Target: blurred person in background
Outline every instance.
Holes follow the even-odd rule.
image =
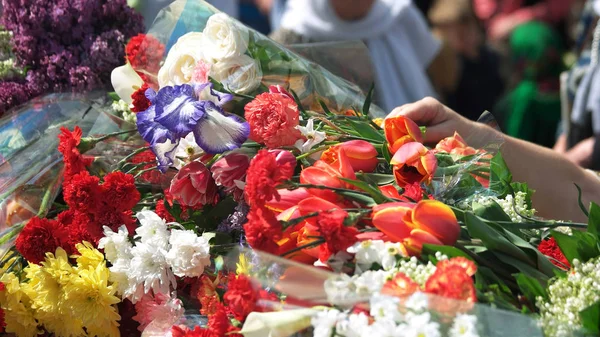
[[[519,25],[512,34],[509,42],[512,66],[513,82],[516,83],[500,101],[493,112],[500,121],[506,134],[544,146],[550,147],[554,145],[561,116],[560,85],[559,75],[566,69],[562,60],[563,48],[562,41],[558,33],[545,23],[534,21]]]
[[[449,62],[452,50],[432,35],[424,17],[410,0],[287,0],[281,19],[281,27],[270,36],[276,41],[285,44],[334,41],[363,40],[368,47],[376,75],[375,82],[377,103],[385,110],[390,111],[393,107],[417,100],[427,96],[437,96],[436,90],[445,91],[445,87],[455,75],[452,62]]]
[[[500,74],[501,61],[500,56],[485,44],[485,36],[481,26],[473,11],[471,0],[435,0],[429,10],[428,16],[433,28],[434,33],[448,43],[457,54],[456,60],[459,73],[454,84],[449,91],[440,93],[449,107],[472,120],[477,120],[484,111],[492,108],[503,93],[504,84]]]
[[[566,18],[570,12],[570,5],[577,0],[473,0],[474,9],[477,16],[484,23],[490,39],[495,41],[508,39],[512,32],[521,24],[532,21],[541,21],[556,27],[563,25]]]

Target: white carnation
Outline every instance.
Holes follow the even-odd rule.
[[[181,277],[198,277],[204,272],[204,268],[211,264],[209,251],[210,247],[209,243],[205,238],[197,236],[193,231],[185,230],[172,230],[169,241],[171,247],[166,256],[166,260],[170,265],[175,275]]]

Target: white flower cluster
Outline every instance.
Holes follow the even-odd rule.
[[[171,286],[175,286],[175,276],[184,277],[198,277],[204,272],[204,268],[210,265],[209,242],[204,238],[198,236],[192,231],[174,229],[169,230],[165,221],[152,211],[145,210],[136,214],[142,226],[137,228],[135,238],[140,240],[133,244],[129,241],[128,232],[124,225],[115,233],[110,228],[104,227],[104,236],[99,243],[99,248],[104,249],[106,258],[112,265],[109,269],[111,273],[111,280],[117,284],[118,291],[124,298],[128,298],[134,303],[141,299],[143,295],[150,292],[166,294],[170,293]]]
[[[472,209],[470,208],[471,202],[476,202],[480,204],[485,205],[493,201],[499,204],[503,210],[511,219],[511,221],[520,223],[525,221],[519,213],[527,217],[532,217],[536,214],[536,209],[529,209],[526,202],[527,196],[526,192],[517,191],[514,199],[512,195],[508,195],[504,198],[499,198],[492,196],[483,196],[479,195],[463,201],[458,204],[458,207],[464,210]]]
[[[203,32],[191,32],[180,37],[175,45],[170,49],[165,61],[158,74],[158,80],[160,87],[194,83],[198,75],[199,65],[208,66],[209,76],[220,82],[231,91],[242,94],[251,92],[260,85],[262,78],[262,71],[259,63],[246,54],[249,43],[249,33],[246,28],[238,25],[224,13],[217,13],[210,17]],[[207,74],[203,73],[207,70],[201,70],[204,78]]]
[[[380,245],[375,241],[371,241],[371,245],[366,248],[359,244],[352,247],[361,247],[361,249],[356,249],[357,271],[352,277],[345,274],[340,274],[325,281],[324,286],[326,292],[330,303],[341,306],[365,299],[380,292],[386,282],[394,277],[397,273],[401,272],[413,280],[421,286],[423,286],[429,277],[436,271],[436,267],[430,261],[426,264],[421,264],[415,256],[408,259],[397,259],[395,254],[392,249],[386,251],[393,257],[394,263],[385,264],[387,267],[391,265],[390,269],[376,270],[368,270],[361,272],[358,266],[358,260],[367,265],[367,261],[373,261],[383,266],[385,265],[381,261],[381,256],[388,260],[388,258],[384,252],[379,251],[380,255],[377,255],[377,249],[372,249]],[[448,257],[437,251],[435,255],[438,261],[448,259]],[[394,243],[388,247],[394,247]],[[348,250],[356,250],[351,248]]]
[[[549,302],[545,302],[541,297],[537,299],[537,306],[540,310],[540,322],[547,336],[570,336],[581,327],[579,312],[585,309],[589,306],[600,300],[600,258],[596,258],[584,263],[574,259],[572,269],[565,278],[555,278],[548,288]]]
[[[394,268],[401,259],[406,256],[403,252],[403,246],[399,243],[385,242],[381,240],[365,240],[367,241],[358,242],[347,249],[348,253],[355,254],[356,264],[356,273],[359,274],[363,271],[368,270],[375,264],[380,265],[385,270],[390,270]]]
[[[431,313],[427,311],[428,305],[428,297],[422,293],[416,293],[402,303],[398,298],[377,295],[373,295],[370,299],[370,311],[369,315],[363,312],[357,313],[343,312],[336,309],[331,309],[320,312],[312,318],[311,323],[314,329],[313,336],[318,337],[369,337],[373,336],[392,337],[402,336],[441,337],[442,333],[441,325],[435,321]],[[477,317],[469,315],[461,314],[456,317],[448,331],[448,337],[479,337],[477,330]]]
[[[112,110],[119,116],[120,116],[127,122],[132,124],[136,124],[137,119],[136,114],[131,111],[131,107],[128,103],[121,99],[121,100],[117,101],[113,101],[112,105],[111,106]]]

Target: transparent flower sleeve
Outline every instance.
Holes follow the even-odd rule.
[[[162,87],[165,76],[173,80],[173,75],[180,70],[181,62],[188,62],[183,59],[189,57],[196,62],[201,59],[211,64],[210,76],[215,80],[222,83],[240,99],[263,92],[271,85],[280,85],[295,92],[305,107],[315,111],[322,111],[321,101],[332,111],[343,112],[354,109],[359,110],[363,107],[367,92],[373,81],[373,74],[365,45],[361,43],[332,43],[291,46],[304,58],[253,30],[232,19],[235,29],[239,30],[244,48],[233,50],[226,58],[202,42],[210,38],[210,34],[204,31],[211,16],[219,12],[209,4],[200,0],[177,0],[160,12],[148,32],[148,39],[157,39],[166,46],[165,59],[162,66],[164,74],[159,74],[157,68],[149,69],[144,65],[132,64],[133,68],[144,77],[153,79]],[[374,117],[382,117],[386,114],[378,107],[372,106],[369,113]],[[188,42],[177,44],[181,37],[191,38]],[[169,84],[182,84],[179,78]],[[334,73],[343,77],[336,76],[326,69],[332,69]],[[223,53],[230,51],[224,46]],[[251,81],[251,85],[244,85]]]
[[[359,296],[342,296],[343,301],[334,306],[329,300],[332,291],[342,292],[341,286],[328,289],[327,282],[340,278],[342,274],[337,274],[275,256],[241,248],[230,252],[226,262],[226,268],[244,273],[252,278],[258,288],[278,293],[283,300],[279,302],[260,302],[264,312],[252,319],[252,328],[262,327],[264,335],[289,336],[289,326],[296,324],[299,329],[294,336],[312,335],[306,323],[309,316],[312,321],[313,327],[319,316],[329,312],[338,315],[337,336],[346,336],[340,332],[339,328],[356,323],[356,316],[350,318],[351,314],[362,313],[370,317],[367,324],[376,324],[379,313],[387,318],[394,317],[398,323],[416,317],[427,318],[427,324],[432,324],[442,336],[456,336],[460,335],[497,337],[504,336],[544,336],[539,324],[533,317],[514,312],[502,310],[486,305],[454,300],[429,294],[417,293],[403,298],[389,297],[377,292],[371,293],[366,292]],[[472,334],[455,334],[457,328],[468,329]],[[268,313],[281,311],[288,312],[288,315]],[[404,322],[405,328],[410,326],[410,322]],[[373,311],[373,305],[378,307]],[[312,309],[312,313],[305,310]]]

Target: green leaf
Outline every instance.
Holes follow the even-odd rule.
[[[366,97],[364,104],[363,103],[362,113],[366,116],[368,115],[372,101],[374,90],[375,83],[374,85],[374,82],[371,86],[369,91]]]
[[[318,101],[323,110],[327,116],[334,116],[334,115],[323,101],[319,99]]]
[[[507,185],[511,183],[512,179],[512,176],[509,169],[500,153],[497,153],[492,159],[490,163],[490,190],[491,190],[501,195],[505,195],[507,191]]]
[[[560,249],[570,263],[575,259],[581,260],[578,250],[578,243],[576,238],[556,231],[551,231],[551,235],[556,241]]]
[[[339,179],[352,185],[368,193],[377,204],[386,203],[392,201],[382,193],[378,188],[371,185],[363,181],[354,180],[350,179],[343,178],[339,178]]]
[[[531,303],[535,303],[537,297],[542,297],[547,303],[548,299],[548,295],[545,288],[541,285],[539,281],[520,272],[516,277],[517,284],[523,293],[528,299]]]
[[[576,188],[578,191],[578,204],[580,208],[587,218],[588,216],[589,218],[589,214],[587,210],[582,201],[582,190],[578,184],[575,184]]]
[[[474,202],[472,206],[473,208],[473,212],[478,216],[485,219],[493,221],[511,221],[511,218],[505,213],[503,209],[498,203],[493,200],[489,199],[489,201],[486,205],[476,202]]]
[[[306,110],[303,108],[302,103],[298,96],[294,90],[290,88],[290,92],[292,95],[297,104],[300,111],[303,115],[306,115]]]
[[[512,188],[514,193],[519,192],[524,192],[526,195],[526,204],[529,210],[532,208],[532,203],[531,198],[533,194],[535,191],[529,188],[527,184],[528,183],[514,182],[510,184]]]
[[[385,142],[385,137],[382,132],[378,131],[369,124],[368,123],[355,121],[351,119],[345,119],[350,125],[357,133],[360,137],[376,142],[381,143]]]
[[[108,95],[109,98],[114,101],[119,101],[121,99],[119,95],[115,92],[109,92]]]
[[[552,237],[554,237],[560,249],[571,264],[575,258],[581,261],[587,261],[590,259],[600,256],[600,249],[598,239],[598,237],[590,233],[578,231],[573,231],[572,236],[566,235],[556,231],[552,231]]]
[[[494,251],[502,252],[515,258],[522,261],[531,261],[529,256],[519,248],[508,240],[498,231],[481,220],[473,214],[468,212],[469,213],[465,213],[465,220],[467,229],[471,237],[480,239],[487,248]]]
[[[539,281],[541,283],[545,285],[550,277],[547,275],[541,272],[537,269],[526,263],[521,260],[515,258],[506,254],[498,252],[494,252],[494,254],[499,260],[508,265],[516,269],[520,272]]]
[[[388,164],[389,162],[390,164],[392,157],[392,155],[389,150],[389,145],[386,141],[382,146],[381,151],[382,151],[382,155]]]
[[[378,203],[372,198],[368,196],[362,194],[346,191],[337,191],[336,193],[341,195],[353,201],[355,201],[368,207],[372,207],[378,205]]]
[[[357,177],[367,182],[378,185],[379,186],[383,186],[391,184],[395,182],[395,180],[394,176],[390,174],[368,173],[356,173]]]
[[[600,300],[580,312],[579,315],[583,326],[587,331],[596,335],[600,335]]]
[[[215,267],[215,271],[218,272],[222,270],[224,266],[224,261],[223,257],[219,255],[214,259]]]
[[[587,232],[596,235],[598,238],[600,235],[600,207],[597,203],[592,202],[590,207]]]

